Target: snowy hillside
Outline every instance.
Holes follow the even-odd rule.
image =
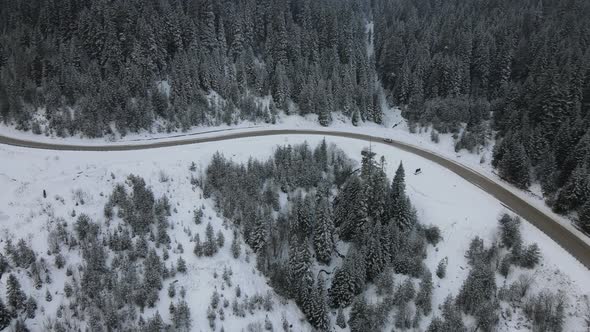
[[[278,330],[282,329],[284,318],[292,327],[293,332],[312,329],[295,304],[272,294],[272,310],[255,309],[244,318],[233,315],[231,305],[238,284],[244,297],[265,296],[271,290],[265,278],[256,270],[254,253],[247,254],[247,245],[242,245],[242,254],[235,260],[230,250],[233,235],[229,225],[216,213],[212,199],[203,199],[201,189],[191,184],[190,162],[196,162],[195,174],[201,174],[217,150],[234,161],[245,162],[250,157],[263,159],[272,153],[277,144],[296,144],[306,140],[314,147],[323,137],[286,136],[253,138],[143,151],[115,152],[59,152],[25,149],[4,146],[0,147],[0,183],[3,193],[0,197],[0,224],[3,242],[23,238],[40,257],[45,259],[51,282],[44,280],[41,289],[35,289],[31,278],[25,270],[16,268],[9,272],[16,275],[26,295],[31,295],[39,305],[34,319],[25,320],[32,331],[45,330],[50,318],[55,318],[61,305],[68,306],[68,300],[64,294],[64,282],[68,279],[65,268],[59,269],[54,264],[54,255],[49,255],[49,234],[55,227],[54,221],[62,217],[72,232],[75,218],[83,213],[105,227],[104,207],[115,184],[124,182],[129,173],[143,177],[158,199],[165,193],[169,199],[172,213],[168,220],[173,228],[167,230],[172,242],[166,267],[181,257],[186,261],[187,271],[165,280],[155,308],[146,308],[143,318],[151,318],[157,310],[165,322],[170,323],[169,305],[178,301],[181,288],[185,289],[193,330],[210,330],[206,312],[215,289],[231,304],[225,311],[225,319],[215,318],[216,330],[237,331],[259,324],[264,328],[266,318]],[[507,210],[494,199],[449,171],[418,157],[375,142],[371,150],[386,157],[386,174],[391,178],[401,160],[408,171],[406,178],[407,192],[417,210],[421,224],[439,226],[443,240],[435,247],[429,246],[425,265],[434,272],[439,262],[447,256],[448,262],[446,277],[442,279],[434,276],[433,305],[432,317],[441,315],[440,306],[448,294],[456,295],[469,272],[469,266],[464,255],[472,238],[479,235],[488,246],[498,238],[498,217]],[[498,287],[511,284],[523,274],[532,276],[531,294],[537,293],[545,289],[563,291],[567,299],[564,331],[583,331],[587,297],[590,292],[589,271],[537,229],[524,221],[521,227],[524,244],[539,243],[542,257],[541,264],[534,270],[514,268],[506,280],[497,273],[496,280]],[[196,257],[192,251],[191,236],[198,233],[204,239],[207,222],[224,234],[225,244],[213,257]],[[499,328],[503,331],[531,329],[519,309],[511,315],[501,314]],[[354,159],[359,160],[364,143],[347,139],[328,138],[328,143],[334,143]],[[74,266],[81,260],[76,250],[69,251],[63,247],[65,266]],[[202,206],[204,213],[203,222],[197,226],[193,221],[195,209]],[[1,278],[0,296],[6,300],[7,272]],[[224,269],[231,269],[231,287],[222,278]],[[176,295],[172,300],[167,293],[170,283],[175,283]],[[430,321],[429,317],[421,322],[420,327],[425,330]],[[418,176],[411,173],[417,167],[423,170]],[[400,284],[404,279],[397,275],[395,284]],[[335,310],[330,316],[332,321],[336,321]],[[51,301],[47,301],[47,292],[51,293]],[[48,195],[43,199],[43,189]],[[373,294],[370,287],[366,294]]]

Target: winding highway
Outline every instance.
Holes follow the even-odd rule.
[[[228,133],[219,136],[193,137],[175,140],[153,140],[140,143],[125,145],[121,144],[105,145],[75,145],[39,142],[30,141],[0,136],[0,144],[39,149],[70,151],[123,151],[161,148],[181,145],[194,144],[263,136],[290,135],[311,135],[334,136],[367,141],[380,142],[414,154],[429,160],[451,171],[480,188],[487,193],[494,197],[507,207],[531,223],[545,233],[583,264],[586,268],[590,269],[590,245],[577,234],[504,187],[504,186],[470,168],[432,152],[419,147],[398,141],[392,141],[384,142],[382,137],[356,133],[305,129],[257,129],[251,131]]]

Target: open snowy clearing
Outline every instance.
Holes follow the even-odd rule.
[[[0,198],[0,224],[3,239],[10,237],[28,237],[34,249],[45,257],[48,212],[72,222],[71,211],[88,213],[93,219],[103,222],[102,210],[114,183],[123,182],[126,176],[131,173],[144,177],[158,197],[166,192],[177,211],[169,220],[176,226],[170,233],[173,243],[182,243],[185,251],[182,257],[187,260],[188,275],[177,275],[178,285],[185,285],[194,329],[208,329],[206,310],[211,294],[216,286],[229,300],[234,295],[233,289],[221,290],[221,278],[213,279],[214,269],[220,276],[225,265],[232,267],[234,284],[239,284],[244,294],[264,293],[270,289],[261,275],[254,271],[253,258],[247,263],[243,254],[237,262],[230,256],[228,243],[232,237],[231,230],[225,230],[213,210],[212,201],[200,199],[200,190],[193,191],[187,166],[194,160],[200,170],[204,169],[215,152],[219,151],[237,161],[246,161],[249,157],[266,158],[277,144],[294,144],[306,141],[313,146],[321,140],[321,136],[278,136],[261,137],[150,150],[117,152],[60,152],[0,146],[0,187],[3,193]],[[386,157],[388,177],[392,175],[401,160],[409,173],[406,179],[408,192],[423,224],[439,226],[444,239],[436,248],[430,247],[426,264],[434,272],[439,261],[445,257],[449,258],[447,277],[441,281],[436,277],[433,298],[434,315],[438,314],[438,306],[450,292],[456,295],[469,270],[464,254],[472,238],[478,234],[488,244],[495,239],[498,215],[506,210],[498,201],[453,173],[427,160],[376,142],[372,147],[373,151]],[[564,331],[584,331],[582,312],[586,306],[583,297],[590,293],[590,272],[542,232],[526,222],[521,225],[524,243],[539,242],[543,258],[542,264],[534,274],[534,293],[545,288],[564,291],[569,297]],[[197,258],[192,253],[192,246],[183,228],[190,228],[192,232],[203,233],[205,226],[192,224],[192,210],[205,203],[205,219],[210,217],[215,230],[223,229],[227,245],[213,258]],[[51,292],[58,293],[50,303],[44,301],[44,289],[34,291],[29,280],[20,281],[25,289],[35,296],[48,315],[53,317],[62,297],[64,270],[54,270]],[[301,324],[302,314],[292,302],[283,305],[276,299],[274,310],[267,315],[275,327],[280,327],[283,313],[296,330],[309,330],[307,323]],[[351,139],[326,137],[328,143],[335,143],[357,161],[366,143]],[[240,330],[250,322],[264,322],[265,311],[242,320],[228,314],[223,324],[226,330]],[[168,320],[168,298],[165,292],[168,280],[162,291],[158,308],[164,320]],[[500,321],[500,330],[513,330],[519,325],[518,314],[512,316],[512,321]],[[74,198],[78,189],[83,192],[85,205],[75,206]],[[520,274],[534,271],[517,270],[509,275],[509,283]],[[33,329],[41,328],[45,317],[38,315]],[[422,174],[414,176],[412,170],[422,168]],[[42,199],[43,188],[47,190],[48,198]],[[171,253],[171,258],[174,262],[179,253]],[[503,285],[503,278],[498,278],[498,286]],[[370,133],[378,135],[376,126]],[[166,175],[168,181],[162,181],[162,174]],[[153,311],[147,310],[145,316],[150,316]],[[68,263],[72,263],[73,257],[68,257]],[[63,203],[54,198],[64,198]],[[421,324],[426,327],[428,319]],[[5,292],[4,284],[0,291]]]

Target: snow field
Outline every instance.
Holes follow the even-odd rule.
[[[229,252],[232,236],[231,229],[224,228],[222,219],[216,215],[211,200],[200,199],[200,189],[194,189],[190,183],[189,164],[193,161],[198,165],[196,174],[204,170],[215,152],[219,151],[236,161],[245,162],[249,157],[266,158],[277,144],[296,144],[307,140],[312,147],[324,137],[317,135],[290,135],[251,138],[139,151],[111,152],[60,152],[0,146],[0,189],[0,227],[3,239],[26,237],[38,253],[52,264],[54,258],[46,256],[48,225],[48,212],[72,222],[71,211],[87,213],[93,220],[104,222],[103,207],[115,183],[123,182],[128,174],[141,175],[153,189],[156,199],[166,192],[173,208],[177,210],[168,220],[174,224],[174,230],[169,230],[173,250],[179,242],[185,247],[182,256],[187,262],[188,272],[165,282],[157,308],[146,310],[144,317],[150,317],[157,309],[165,321],[169,321],[167,286],[177,278],[177,295],[181,285],[185,286],[194,330],[208,330],[206,310],[215,287],[231,302],[235,293],[233,287],[221,290],[223,267],[231,265],[233,286],[239,284],[243,295],[264,294],[270,289],[265,280],[254,268],[255,256],[250,254],[250,262],[246,262],[244,252],[246,246],[242,245],[242,255],[236,262]],[[453,173],[427,160],[375,141],[371,147],[378,157],[384,154],[387,164],[387,174],[391,180],[399,162],[403,161],[406,172],[407,192],[417,210],[421,224],[439,226],[444,240],[435,247],[429,246],[426,264],[433,273],[439,261],[445,257],[449,259],[446,278],[439,280],[434,274],[433,315],[439,315],[438,307],[449,293],[456,295],[470,268],[464,256],[471,239],[478,234],[488,246],[497,236],[497,217],[506,210],[498,201]],[[521,273],[534,273],[533,293],[544,289],[563,290],[569,298],[566,314],[565,331],[583,331],[582,324],[583,296],[590,293],[590,272],[543,233],[527,222],[523,222],[521,227],[524,243],[538,242],[543,258],[536,272],[513,268],[507,282],[515,281]],[[183,228],[188,227],[193,234],[199,231],[202,240],[209,217],[215,231],[221,229],[225,236],[225,245],[216,256],[197,258],[192,252],[193,246]],[[59,270],[53,269],[53,282],[49,287],[54,297],[52,302],[44,302],[45,287],[36,291],[25,278],[20,278],[26,293],[32,293],[49,316],[54,316],[61,299],[65,269]],[[267,315],[276,328],[280,328],[283,312],[296,331],[309,330],[309,324],[300,322],[303,316],[292,301],[284,305],[275,297],[275,309]],[[226,319],[223,325],[226,331],[242,330],[252,321],[264,322],[266,312],[260,311],[244,320],[233,317],[230,306],[226,311]],[[360,160],[360,152],[368,143],[345,138],[326,137],[327,143],[334,143],[355,160]],[[205,205],[204,223],[197,226],[192,222],[192,211],[201,204]],[[75,206],[74,199],[79,188],[84,194],[85,205]],[[500,330],[514,330],[516,322],[500,322]],[[28,322],[31,329],[41,328],[44,317],[38,313],[35,326]],[[180,255],[171,250],[167,266]],[[75,262],[76,255],[67,255],[67,265]],[[164,172],[169,178],[167,182],[160,182],[160,172]],[[6,278],[2,278],[0,293],[4,296]],[[42,189],[47,189],[48,199],[42,199]],[[497,283],[500,288],[505,281],[498,275]],[[415,168],[423,169],[420,175],[412,174]],[[421,326],[426,327],[430,319],[425,319]],[[217,279],[213,279],[213,270],[218,273]],[[55,199],[56,195],[63,198],[63,202]],[[404,280],[398,277],[396,285]]]

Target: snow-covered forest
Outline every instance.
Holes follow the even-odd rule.
[[[318,114],[320,123],[328,125],[332,111],[341,111],[348,115],[379,122],[381,111],[378,103],[375,67],[367,53],[365,28],[368,6],[364,1],[221,1],[203,0],[181,1],[76,1],[66,0],[36,2],[18,1],[2,1],[0,16],[0,68],[3,121],[13,121],[21,128],[42,131],[34,116],[42,108],[51,129],[59,135],[70,135],[80,132],[89,137],[101,136],[114,129],[124,132],[150,128],[156,119],[166,120],[165,130],[223,123],[229,124],[246,119],[263,119],[270,123],[279,110]],[[272,103],[263,105],[254,97],[272,96]],[[210,98],[221,97],[222,102],[211,104]]]
[[[247,120],[273,124],[281,114],[314,114],[321,124],[328,127],[335,111],[351,119],[354,125],[364,121],[382,123],[383,107],[398,106],[414,131],[417,126],[433,126],[433,140],[441,133],[453,133],[455,148],[475,151],[495,137],[496,144],[492,163],[506,180],[524,189],[539,182],[548,204],[558,213],[576,212],[582,229],[590,232],[590,208],[588,174],[588,112],[590,105],[589,32],[590,4],[583,0],[514,1],[346,0],[185,1],[1,1],[0,22],[0,113],[3,123],[39,134],[94,137],[117,133],[186,130],[194,126],[233,125]]]
[[[590,233],[590,207],[588,183],[590,91],[590,4],[586,1],[429,1],[397,0],[393,1],[376,1],[375,20],[375,54],[377,70],[394,103],[405,106],[405,118],[419,125],[431,125],[439,133],[453,132],[457,136],[455,148],[473,150],[484,144],[490,129],[497,140],[492,162],[503,178],[522,188],[528,188],[532,182],[540,182],[547,201],[557,212],[579,210],[582,228]]]
[[[93,0],[0,0],[0,267],[0,330],[29,331],[431,331],[590,331],[590,271],[555,232],[570,232],[579,247],[590,247],[590,167],[590,0]],[[507,202],[512,195],[559,225],[553,234]],[[470,171],[468,176],[438,162],[408,153],[417,149]],[[505,190],[498,195],[467,177],[479,176]],[[142,139],[168,143],[149,146]],[[198,142],[184,136],[199,135]]]
[[[420,158],[378,145],[351,144],[346,139],[336,145],[319,138],[310,144],[299,139],[278,147],[273,140],[262,138],[252,142],[224,146],[223,152],[217,152],[218,144],[202,148],[187,147],[146,158],[141,152],[110,155],[107,159],[100,153],[89,153],[81,163],[76,152],[55,158],[50,151],[32,157],[44,171],[33,176],[30,168],[17,172],[18,162],[6,164],[16,179],[1,178],[10,195],[2,198],[3,241],[1,251],[2,270],[0,295],[2,326],[20,331],[120,330],[125,331],[307,331],[315,330],[358,331],[400,330],[417,331],[508,331],[518,329],[540,331],[581,331],[589,314],[587,270],[541,232],[457,178],[448,176],[440,167],[423,165],[426,174],[418,175],[404,171],[421,163]],[[453,208],[467,198],[476,203],[474,207]],[[443,175],[448,179],[435,188],[429,184]],[[24,154],[18,150],[0,152],[17,156]],[[243,148],[254,143],[260,151]],[[450,191],[457,200],[447,197]]]

